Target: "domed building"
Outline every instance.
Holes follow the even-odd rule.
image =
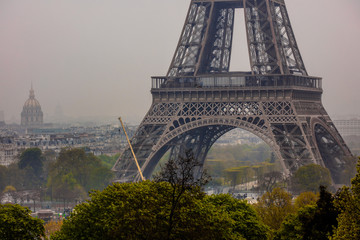
[[[43,113],[41,109],[41,107],[39,103],[35,98],[34,90],[33,89],[31,85],[31,87],[29,99],[25,102],[21,115],[21,125],[25,127],[38,127],[42,125],[43,123]]]

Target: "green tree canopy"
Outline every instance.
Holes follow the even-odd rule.
[[[233,236],[238,236],[245,239],[250,240],[265,240],[269,237],[268,233],[269,231],[268,227],[263,224],[260,220],[254,208],[244,200],[239,200],[234,198],[227,194],[221,194],[217,195],[207,196],[207,201],[209,201],[216,206],[216,208],[226,212],[230,217],[233,221],[232,226],[232,230]]]
[[[23,239],[44,239],[41,237],[45,237],[45,231],[42,220],[34,218],[30,216],[31,211],[27,208],[22,207],[16,204],[15,205],[11,204],[0,204],[0,239],[6,240]]]
[[[351,188],[344,187],[337,192],[335,199],[335,205],[340,212],[338,219],[338,228],[336,229],[332,238],[334,240],[353,240],[360,239],[360,157],[357,167],[357,172],[356,177],[352,179],[351,184]]]
[[[280,228],[281,223],[287,215],[294,212],[294,207],[292,204],[292,199],[291,194],[280,188],[276,188],[271,192],[267,192],[260,198],[258,202],[255,206],[255,208],[263,222],[271,228],[271,229],[276,230]]]
[[[51,239],[135,239],[149,239],[153,240],[162,239],[192,239],[203,240],[233,239],[266,240],[268,235],[268,229],[259,220],[253,208],[244,201],[235,199],[228,195],[207,196],[197,187],[189,187],[183,194],[173,216],[173,225],[170,235],[168,231],[173,188],[169,182],[157,182],[145,181],[136,183],[116,183],[109,186],[101,192],[97,191],[92,192],[88,202],[77,205],[73,214],[64,223],[60,231],[56,233]]]
[[[98,156],[98,157],[102,162],[103,165],[109,169],[113,169],[112,168],[116,162],[120,155],[119,153],[112,156],[104,155],[102,155]]]
[[[273,240],[290,240],[288,239],[294,240],[313,239],[315,238],[304,238],[305,233],[307,229],[305,228],[309,226],[313,220],[316,210],[316,205],[307,205],[297,210],[299,211],[295,212],[297,213],[290,214],[286,217],[282,223],[280,228],[276,234],[276,235]]]
[[[36,175],[39,176],[42,174],[43,168],[43,163],[44,159],[42,155],[42,151],[38,148],[29,148],[22,152],[20,156],[20,160],[18,164],[19,168],[22,169],[26,168],[27,167],[31,167]]]
[[[295,208],[298,209],[307,205],[312,205],[316,204],[317,199],[318,201],[318,196],[313,192],[302,192],[295,200]]]
[[[63,149],[60,153],[58,158],[50,167],[49,176],[47,185],[52,191],[53,197],[60,199],[74,199],[75,195],[81,196],[92,189],[102,190],[109,183],[112,176],[112,172],[101,164],[101,161],[92,154],[86,154],[83,149]]]
[[[60,232],[56,233],[52,239],[138,239],[231,239],[231,233],[232,219],[223,211],[219,210],[209,201],[205,201],[206,195],[200,191],[197,187],[187,190],[183,195],[174,215],[173,227],[169,237],[168,233],[169,215],[171,207],[171,195],[172,189],[171,184],[164,182],[157,182],[143,181],[145,182],[133,183],[114,184],[101,191],[96,191],[91,193],[91,198],[88,202],[75,206],[75,213],[67,220],[65,220]]]
[[[294,174],[291,180],[292,184],[292,187],[295,192],[305,192],[307,191],[318,192],[320,186],[327,186],[327,187],[331,186],[332,182],[330,172],[328,169],[316,164],[308,164],[310,165],[303,166],[298,169]]]
[[[329,236],[331,236],[333,232],[333,229],[337,227],[337,220],[338,212],[334,206],[334,201],[333,197],[331,193],[327,191],[325,187],[321,186],[320,189],[320,197],[315,204],[306,205],[298,209],[299,210],[295,213],[288,215],[283,222],[274,240],[286,240],[290,239],[299,240],[306,239],[327,240]]]

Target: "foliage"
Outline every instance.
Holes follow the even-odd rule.
[[[42,220],[34,218],[30,216],[31,211],[27,208],[22,207],[16,204],[15,205],[11,204],[0,204],[0,239],[6,240],[21,239],[42,239],[42,237],[45,237],[45,233],[43,224]]]
[[[295,211],[291,201],[291,195],[287,192],[280,188],[276,188],[271,192],[267,192],[260,198],[258,202],[255,206],[256,211],[264,223],[270,227],[271,229],[276,230],[280,228],[281,223],[286,216],[291,213]]]
[[[94,189],[102,189],[109,183],[112,176],[112,172],[101,164],[101,161],[92,154],[86,154],[83,149],[62,149],[58,158],[50,167],[49,176],[47,186],[52,191],[52,196],[58,199],[68,200],[76,198],[76,196],[80,197],[84,197],[89,190]]]
[[[0,167],[0,190],[2,190],[5,186],[10,185],[14,186],[18,191],[27,190],[32,190],[44,188],[47,180],[48,173],[47,169],[48,163],[47,157],[51,156],[50,155],[50,151],[46,151],[44,155],[39,148],[30,148],[23,151],[18,157],[19,161],[10,165],[6,167]]]
[[[338,223],[337,224],[337,219],[339,212],[336,208],[334,204],[334,197],[331,193],[326,190],[326,187],[322,186],[320,186],[320,194],[319,199],[316,204],[317,204],[317,209],[316,213],[314,217],[314,221],[313,228],[317,230],[318,231],[317,235],[313,235],[318,237],[318,239],[327,239],[326,236],[330,234],[332,234],[334,227],[337,227]]]
[[[336,220],[338,213],[334,206],[333,202],[333,198],[332,194],[327,191],[325,187],[321,186],[320,189],[320,197],[315,205],[307,205],[301,208],[295,213],[288,215],[283,222],[274,240],[300,239],[298,240],[305,239],[327,240],[332,233],[334,228],[336,228],[337,224],[337,220]]]
[[[52,220],[50,221],[44,225],[45,233],[46,236],[49,237],[56,232],[60,230],[62,225],[63,225],[63,221],[62,220],[56,221]]]
[[[7,170],[7,175],[8,185],[13,185],[19,190],[23,190],[39,188],[45,184],[44,165],[45,158],[43,156],[42,151],[38,148],[30,148],[25,150],[20,154],[18,163],[15,163],[9,166]]]
[[[313,239],[311,238],[304,238],[306,227],[310,226],[310,224],[312,220],[316,210],[316,205],[306,205],[298,210],[297,213],[290,214],[286,217],[282,223],[280,228],[275,237],[274,240],[287,240],[289,239],[294,240]]]
[[[46,185],[48,176],[49,174],[50,166],[56,161],[57,153],[53,150],[45,150],[44,152],[43,150],[43,155],[44,159],[45,159],[43,163],[44,163],[43,169],[44,179],[44,185]]]
[[[98,156],[98,157],[101,161],[104,166],[109,169],[113,169],[112,168],[116,162],[120,155],[119,153],[112,156],[104,155],[102,155]]]
[[[18,190],[23,190],[26,188],[32,188],[31,184],[32,184],[30,180],[29,181],[25,181],[25,170],[23,169],[19,169],[17,162],[12,164],[10,164],[6,169],[5,173],[4,184],[5,186],[9,185],[13,186]]]
[[[276,171],[269,171],[271,172],[267,172],[258,177],[259,185],[259,189],[263,191],[269,192],[273,190],[280,182],[284,180],[284,178],[282,172]]]
[[[225,211],[230,217],[233,221],[232,227],[232,231],[234,236],[240,236],[245,239],[250,240],[264,240],[268,239],[268,228],[264,224],[259,221],[259,218],[256,213],[255,209],[244,200],[239,200],[234,198],[229,195],[225,194],[221,194],[217,195],[207,196],[207,201],[209,201],[217,207],[215,208]]]
[[[298,209],[299,209],[307,205],[315,205],[317,200],[318,200],[318,196],[313,192],[302,192],[295,200],[295,208]]]
[[[232,219],[223,211],[218,209],[208,201],[205,201],[206,195],[201,192],[197,187],[186,190],[183,195],[174,216],[173,227],[170,236],[168,234],[169,214],[171,206],[171,195],[172,189],[171,184],[164,182],[157,182],[143,181],[145,182],[133,183],[113,184],[101,192],[97,191],[91,193],[91,198],[88,202],[80,204],[75,207],[75,214],[72,214],[69,219],[65,221],[60,231],[54,234],[53,239],[139,239],[231,239],[231,227]]]
[[[81,149],[65,149],[61,151],[60,155],[56,160],[56,153],[53,151],[45,151],[43,155],[39,148],[30,148],[21,153],[19,162],[10,165],[6,168],[0,167],[0,190],[9,185],[15,187],[17,191],[37,191],[41,195],[46,192],[51,198],[66,200],[75,200],[75,198],[85,197],[90,189],[103,189],[110,181],[113,174],[110,169],[102,165],[100,160],[91,154],[87,154]],[[45,196],[38,196],[44,198]]]
[[[351,184],[351,188],[344,187],[337,192],[335,199],[335,205],[340,212],[338,219],[338,227],[335,231],[332,238],[334,240],[351,240],[360,239],[360,157],[357,167],[357,172],[356,177],[352,179]]]
[[[192,150],[187,150],[184,155],[185,156],[180,155],[175,159],[170,158],[166,164],[162,166],[160,172],[154,177],[154,181],[158,182],[162,182],[164,181],[170,183],[172,189],[171,191],[170,208],[168,226],[168,238],[170,238],[173,231],[174,225],[174,220],[176,217],[176,212],[183,197],[186,191],[195,188],[199,188],[205,185],[209,181],[209,177],[207,176],[206,172],[198,173],[197,171],[202,164],[194,157]]]
[[[62,199],[65,201],[71,201],[77,199],[83,199],[86,197],[86,193],[81,185],[79,185],[74,177],[72,172],[67,172],[69,173],[64,173],[63,175],[59,175],[53,178],[51,178],[51,185],[49,185],[51,188],[52,193],[52,197],[53,197],[57,199]]]
[[[10,185],[6,186],[3,192],[3,193],[14,192],[16,191],[16,188]]]
[[[291,180],[292,184],[293,191],[296,192],[305,192],[307,191],[318,192],[319,186],[331,186],[332,181],[331,178],[330,172],[328,169],[316,164],[311,164],[300,167],[296,172],[295,172]]]
[[[42,151],[38,148],[30,148],[28,149],[27,149],[21,153],[20,158],[18,165],[20,169],[25,169],[23,168],[29,167],[31,168],[36,176],[40,176],[42,174],[43,170],[43,164],[44,158],[42,155]]]
[[[51,239],[189,239],[267,239],[267,228],[259,220],[253,208],[243,201],[236,200],[227,195],[207,196],[201,191],[201,187],[208,181],[207,174],[198,175],[199,163],[195,158],[192,151],[187,151],[184,156],[180,156],[176,159],[169,159],[154,178],[154,182],[149,182],[114,184],[106,188],[103,192],[95,191],[90,194],[91,198],[88,202],[75,206],[75,214],[65,221],[60,231],[53,235]]]

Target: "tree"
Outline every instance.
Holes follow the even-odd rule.
[[[26,179],[29,181],[26,181],[25,176],[25,170],[23,169],[19,169],[18,164],[19,163],[15,163],[11,164],[7,167],[5,175],[5,185],[10,185],[14,186],[17,190],[23,190],[32,184],[33,179]]]
[[[351,184],[351,188],[345,187],[339,190],[335,197],[335,205],[340,212],[338,219],[338,226],[334,233],[332,237],[333,240],[351,240],[360,239],[360,157],[357,166],[357,172],[356,176],[352,179]]]
[[[58,158],[50,167],[47,185],[52,193],[52,197],[65,200],[74,200],[78,197],[84,197],[85,193],[93,189],[101,190],[107,185],[108,185],[112,176],[112,172],[101,164],[101,161],[92,154],[86,154],[83,149],[63,149],[60,153]]]
[[[103,155],[98,156],[98,157],[101,161],[103,165],[109,169],[113,169],[112,168],[116,162],[120,155],[120,153],[114,155],[113,156]]]
[[[29,148],[22,152],[19,158],[18,167],[22,172],[24,177],[23,178],[22,184],[24,189],[35,189],[40,188],[40,186],[45,184],[45,178],[43,169],[44,163],[45,158],[43,157],[42,152],[39,148]]]
[[[217,195],[207,196],[207,201],[209,201],[217,207],[215,208],[225,211],[230,217],[233,221],[232,228],[232,235],[240,237],[249,240],[264,240],[268,239],[269,235],[269,231],[268,227],[263,224],[260,220],[254,208],[244,200],[239,200],[234,198],[227,194],[221,194]]]
[[[338,212],[335,208],[332,194],[327,191],[325,187],[321,186],[320,189],[320,196],[316,203],[316,204],[305,205],[304,207],[299,208],[297,212],[292,214],[288,215],[283,222],[274,240],[300,239],[305,239],[327,240],[329,236],[331,236],[334,228],[336,228],[337,224],[337,220]]]
[[[42,155],[42,151],[38,148],[29,148],[22,152],[20,156],[20,160],[18,164],[19,168],[22,169],[29,167],[33,170],[36,176],[40,176],[42,174],[43,170],[43,163],[44,159]]]
[[[48,239],[51,235],[60,230],[63,223],[63,221],[61,220],[57,221],[51,220],[44,225],[45,230],[45,234]]]
[[[336,208],[334,204],[334,196],[327,190],[325,186],[320,186],[320,195],[318,201],[316,202],[317,208],[312,226],[314,230],[312,236],[318,237],[315,239],[328,239],[328,236],[331,236],[334,228],[336,228],[338,224],[337,219],[339,212]]]
[[[295,208],[298,209],[299,209],[307,205],[315,205],[317,200],[318,200],[318,196],[313,192],[302,192],[295,200]]]
[[[271,192],[266,192],[259,200],[255,207],[256,210],[263,222],[272,229],[275,230],[279,229],[282,221],[287,215],[294,212],[294,208],[291,201],[292,199],[291,194],[280,188],[276,188]]]
[[[78,184],[71,171],[66,174],[64,174],[53,179],[50,178],[51,182],[52,197],[56,199],[62,199],[64,202],[64,206],[66,201],[71,201],[77,199],[85,199],[86,197],[86,193],[83,188],[83,187]]]
[[[302,192],[311,191],[316,193],[319,189],[319,186],[327,186],[327,187],[331,186],[332,182],[330,172],[328,169],[316,164],[308,164],[310,165],[303,166],[298,169],[294,174],[291,180],[294,192]]]
[[[260,175],[259,184],[260,190],[265,190],[263,191],[269,192],[273,190],[276,186],[277,184],[283,180],[283,174],[280,172],[276,171],[273,171],[265,173],[261,176]]]
[[[170,201],[171,205],[169,216],[168,229],[168,234],[167,239],[171,239],[173,232],[174,225],[174,221],[177,217],[178,208],[183,196],[187,190],[192,190],[204,186],[210,179],[205,172],[200,173],[200,177],[197,177],[197,171],[201,165],[199,161],[194,157],[192,150],[185,151],[185,156],[180,155],[175,159],[169,159],[167,163],[163,166],[158,174],[153,178],[157,182],[169,182],[172,188]]]
[[[295,212],[297,213],[290,214],[286,217],[282,223],[280,228],[277,232],[274,238],[274,240],[300,240],[313,239],[315,240],[315,238],[304,238],[306,227],[309,226],[313,219],[316,209],[316,205],[307,205],[297,210],[299,211]]]
[[[183,195],[178,205],[176,217],[173,222],[172,232],[170,236],[168,235],[169,217],[173,189],[170,183],[164,182],[156,182],[144,181],[136,183],[116,183],[107,187],[101,192],[96,190],[89,195],[91,199],[84,203],[77,205],[73,214],[64,222],[60,231],[55,233],[51,239],[57,240],[62,239],[127,239],[131,240],[140,239],[215,239],[234,239],[231,233],[232,219],[221,209],[217,209],[210,201],[206,201],[206,195],[200,191],[197,187],[186,190]]]
[[[16,204],[15,205],[11,204],[0,204],[0,239],[8,240],[19,239],[42,239],[42,237],[45,237],[45,233],[43,224],[42,220],[34,218],[30,216],[31,211],[29,209]]]

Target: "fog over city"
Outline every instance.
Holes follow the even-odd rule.
[[[107,118],[121,116],[128,121],[139,123],[151,105],[150,76],[164,76],[170,64],[184,23],[190,0],[56,0],[52,1],[44,0],[0,0],[0,111],[3,111],[7,123],[20,122],[20,114],[24,103],[28,97],[30,88],[32,84],[45,116],[45,122],[53,116],[57,106],[61,106],[64,115],[74,118],[80,117],[84,118],[101,117]],[[323,77],[323,104],[331,117],[350,115],[360,116],[359,100],[360,78],[359,64],[360,48],[360,0],[286,0],[287,7],[296,39],[309,75]],[[237,11],[235,27],[231,70],[250,70],[242,13]]]

